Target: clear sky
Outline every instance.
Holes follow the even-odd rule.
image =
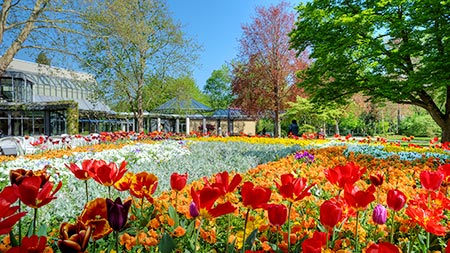
[[[250,24],[256,12],[255,9],[258,6],[264,6],[277,5],[282,0],[168,0],[169,9],[172,13],[172,17],[177,21],[183,25],[183,31],[203,47],[198,60],[198,66],[195,66],[193,75],[198,86],[202,89],[213,70],[220,69],[223,64],[231,62],[237,56],[239,43],[238,40],[242,34],[241,26],[244,24]],[[292,5],[292,7],[296,6],[302,0],[284,0]]]

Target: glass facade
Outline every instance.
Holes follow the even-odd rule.
[[[5,77],[0,80],[0,102],[28,103],[32,102],[33,93],[32,92],[32,83],[29,81],[22,78]]]

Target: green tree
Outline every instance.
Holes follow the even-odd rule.
[[[299,19],[294,30],[290,33],[292,46],[300,52],[310,48],[313,61],[311,67],[301,72],[300,77],[304,81],[300,84],[316,100],[333,100],[342,101],[357,93],[363,93],[375,101],[389,100],[395,103],[416,105],[425,109],[442,130],[441,141],[450,141],[450,60],[450,42],[448,38],[450,34],[450,5],[448,1],[431,0],[427,1],[408,0],[402,1],[340,1],[315,0],[300,4],[297,8]]]
[[[78,41],[83,41],[74,37],[79,38],[80,32],[79,26],[82,14],[82,12],[76,10],[80,6],[76,0],[72,1],[40,0],[20,1],[4,0],[1,5],[0,12],[0,77],[4,73],[12,61],[16,54],[25,49],[28,53],[33,54],[42,51],[51,51],[73,56],[77,56]]]
[[[155,92],[159,92],[169,78],[188,74],[197,56],[196,54],[198,47],[193,41],[185,37],[179,25],[174,22],[170,16],[164,0],[149,1],[127,0],[107,0],[93,3],[87,10],[87,20],[85,28],[89,33],[95,35],[88,43],[88,50],[86,54],[86,65],[89,69],[93,69],[101,82],[101,88],[106,97],[111,97],[113,101],[123,104],[128,104],[137,120],[137,131],[143,131],[143,115],[145,104],[148,99],[144,97],[144,88],[148,85],[153,86]]]
[[[316,126],[317,128],[324,127],[326,123],[335,125],[335,132],[339,135],[339,119],[343,116],[345,112],[344,107],[335,103],[321,104],[314,103],[310,99],[298,96],[297,97],[295,102],[288,102],[289,105],[284,116],[286,118],[290,121],[292,119],[300,119],[298,123]]]
[[[41,51],[38,55],[36,59],[36,63],[37,63],[50,66],[51,65],[51,61],[47,56],[45,52]]]
[[[204,88],[204,92],[209,98],[209,102],[210,106],[214,109],[227,109],[233,100],[233,97],[231,87],[231,71],[228,65],[224,64],[221,68],[212,72],[211,76],[207,79],[206,84]]]
[[[251,23],[247,25],[242,26],[243,34],[240,40],[239,54],[237,61],[233,66],[233,77],[232,86],[233,94],[237,96],[233,103],[251,115],[266,115],[271,117],[274,121],[274,136],[281,136],[280,114],[285,110],[288,101],[294,101],[296,96],[302,94],[302,90],[298,89],[295,84],[296,80],[295,74],[296,70],[307,67],[306,56],[297,57],[296,52],[290,48],[289,39],[288,35],[294,26],[295,18],[295,13],[291,10],[286,2],[282,2],[277,5],[266,8],[262,7],[256,8],[256,14]]]

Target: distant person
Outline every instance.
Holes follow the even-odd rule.
[[[289,128],[288,133],[288,137],[289,135],[298,136],[299,128],[295,119],[294,119],[290,125]]]
[[[325,139],[325,133],[323,128],[319,128],[321,129],[319,130],[317,138],[320,139]]]

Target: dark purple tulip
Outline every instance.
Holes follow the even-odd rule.
[[[382,205],[380,204],[376,204],[378,205],[374,208],[372,216],[373,221],[377,224],[379,224],[381,225],[386,223],[387,217],[387,212],[386,208]]]
[[[114,231],[120,231],[125,225],[127,221],[128,217],[128,213],[132,202],[131,203],[131,200],[126,201],[123,205],[121,200],[118,196],[114,202],[110,199],[106,199],[107,209],[107,216],[109,224]]]
[[[190,215],[195,218],[195,217],[199,216],[199,211],[195,203],[193,202],[192,201],[189,207]]]

